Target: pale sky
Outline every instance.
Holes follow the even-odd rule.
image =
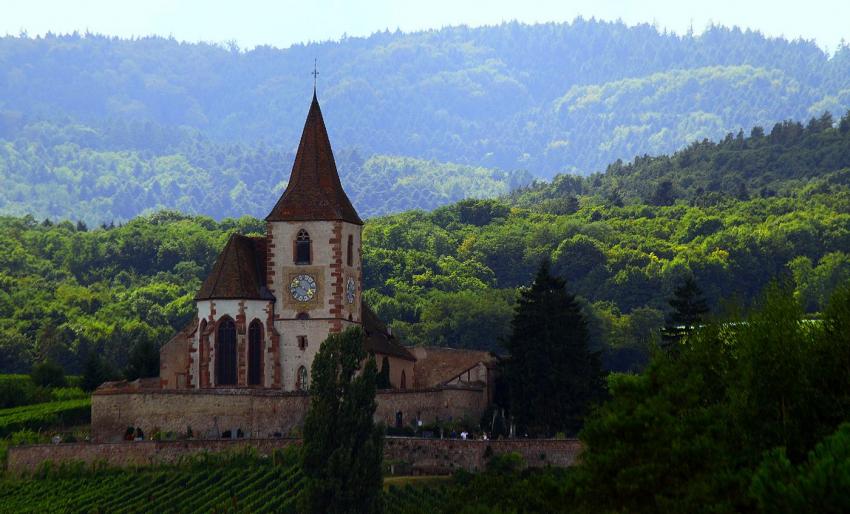
[[[655,23],[658,28],[683,33],[692,25],[697,34],[711,23],[756,29],[770,36],[811,39],[832,52],[843,38],[850,42],[850,0],[702,0],[698,1],[682,0],[420,0],[416,1],[388,0],[351,1],[335,0],[28,0],[0,0],[0,34],[17,34],[24,30],[31,36],[47,32],[66,33],[78,30],[125,37],[156,34],[188,41],[226,42],[235,41],[246,50],[262,43],[283,48],[299,42],[334,40],[343,35],[362,36],[388,28],[409,31],[462,24],[474,26],[494,24],[515,19],[522,22],[570,21],[578,16],[615,20],[620,19],[630,25],[643,22]]]

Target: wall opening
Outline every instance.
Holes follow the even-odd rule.
[[[216,385],[235,385],[237,381],[237,365],[236,330],[234,321],[230,317],[220,320],[218,327],[216,337],[215,357],[216,361]]]
[[[262,324],[258,319],[254,319],[249,326],[248,371],[248,385],[262,385],[262,359],[263,331]]]

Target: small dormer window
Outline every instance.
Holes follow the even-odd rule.
[[[298,232],[295,243],[295,264],[311,264],[311,242],[309,234],[306,230],[303,229]]]

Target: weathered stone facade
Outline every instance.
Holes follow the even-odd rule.
[[[302,424],[309,402],[307,393],[233,388],[214,390],[172,390],[98,391],[92,397],[92,439],[98,442],[115,442],[120,440],[128,427],[140,427],[147,435],[156,431],[187,435],[189,428],[197,439],[219,439],[226,431],[235,434],[239,431],[247,438],[263,438],[289,436]],[[410,425],[417,419],[429,424],[438,419],[447,420],[468,418],[477,421],[488,406],[480,388],[449,386],[436,389],[378,391],[375,420],[394,427],[399,420],[404,425]]]

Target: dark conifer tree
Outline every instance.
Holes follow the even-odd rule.
[[[505,345],[510,354],[504,366],[505,378],[508,385],[511,411],[519,429],[532,435],[549,436],[561,430],[573,434],[579,430],[590,405],[599,395],[602,388],[599,356],[590,351],[587,322],[575,297],[567,292],[563,280],[551,274],[549,261],[543,261],[530,288],[522,291],[512,323],[512,335]]]
[[[159,349],[156,344],[151,341],[142,339],[132,347],[128,360],[128,364],[124,374],[127,380],[134,380],[138,378],[145,378],[159,376],[160,366]]]
[[[310,389],[310,406],[304,425],[302,468],[307,480],[301,499],[299,512],[320,513],[372,513],[381,511],[383,428],[374,424],[377,367],[373,358],[368,358],[363,346],[363,331],[359,328],[351,328],[340,334],[332,334],[322,344],[313,362]]]
[[[689,276],[674,291],[674,296],[668,302],[672,309],[667,318],[667,322],[662,334],[664,342],[669,344],[678,341],[703,322],[705,315],[709,312],[709,308],[701,290],[693,277]]]
[[[387,389],[391,388],[390,373],[390,365],[388,357],[384,356],[382,360],[382,364],[380,372],[377,375],[376,384],[378,389]]]
[[[81,383],[81,388],[85,391],[93,391],[102,384],[112,377],[107,365],[102,357],[92,350],[88,354],[84,365]]]
[[[651,204],[659,206],[667,206],[672,205],[675,201],[675,196],[672,182],[668,180],[664,180],[658,184],[651,200]]]

